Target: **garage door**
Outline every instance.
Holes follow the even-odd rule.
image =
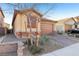
[[[53,29],[53,28],[52,24],[42,24],[41,27],[41,33],[43,34],[47,34],[52,33]]]

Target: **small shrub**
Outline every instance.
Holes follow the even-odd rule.
[[[32,54],[40,53],[42,49],[43,48],[37,47],[34,45],[29,48],[29,49]]]
[[[40,42],[42,44],[46,44],[44,43],[48,42],[49,37],[45,35],[43,35],[42,37],[41,35]]]

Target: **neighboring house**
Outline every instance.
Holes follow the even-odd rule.
[[[5,34],[8,34],[8,30],[10,30],[10,24],[4,22]]]
[[[54,30],[53,31],[54,25],[53,26],[54,23],[55,22],[47,19],[42,19],[41,17],[42,15],[40,13],[33,9],[27,9],[25,10],[17,11],[16,9],[14,12],[13,21],[12,22],[13,30],[14,34],[18,37],[24,38],[29,35],[28,34],[29,31],[33,32],[33,34],[36,34],[34,33],[38,31],[40,34],[45,34],[52,33]],[[31,23],[31,24],[29,22],[29,18]],[[30,29],[30,25],[31,25],[31,31]]]
[[[1,8],[0,9],[0,34],[5,34],[6,32],[6,31],[4,27],[4,17],[5,17]]]
[[[1,27],[5,26],[3,25],[4,23],[4,15],[2,9],[0,7],[0,27]]]
[[[73,27],[75,22],[74,22],[73,18],[65,18],[67,19],[59,20],[55,25],[55,31],[58,32],[64,32],[68,30],[75,28]]]
[[[10,24],[4,22],[4,28],[10,29],[8,28],[10,28]]]
[[[75,16],[77,17],[74,17],[74,19],[76,23],[74,24],[76,24],[78,29],[79,29],[79,16]]]

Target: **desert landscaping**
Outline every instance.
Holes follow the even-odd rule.
[[[47,17],[43,17],[51,10],[51,8],[47,8],[49,9],[44,13],[40,12],[39,11],[41,8],[39,10],[34,8],[37,8],[34,6],[40,6],[43,4],[34,4],[29,8],[23,6],[27,6],[27,4],[11,4],[7,3],[3,5],[5,5],[13,6],[17,5],[16,8],[12,9],[14,11],[8,15],[12,14],[12,19],[11,17],[9,18],[8,16],[9,20],[11,18],[12,21],[10,21],[10,24],[9,24],[3,21],[7,19],[6,18],[3,8],[0,7],[0,56],[42,56],[49,53],[60,50],[62,49],[78,43],[79,43],[79,16],[77,16],[66,18],[56,21],[52,19],[48,19]],[[49,5],[51,6],[50,3]],[[11,8],[13,8],[12,6]],[[47,7],[47,4],[46,5]],[[53,4],[52,5],[53,7]]]

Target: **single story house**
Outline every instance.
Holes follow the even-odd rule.
[[[35,10],[33,9],[24,9],[26,10],[22,10],[20,11],[16,10],[15,9],[12,23],[13,29],[13,33],[14,31],[15,36],[19,38],[19,37],[24,38],[27,36],[29,31],[30,31],[34,34],[37,32],[39,32],[39,34],[45,34],[52,33],[54,30],[54,25],[55,21],[49,20],[44,18],[40,18],[42,17],[42,14],[41,14]],[[31,29],[30,30],[30,28],[31,28]]]
[[[75,23],[73,19],[74,18],[66,18],[62,20],[59,20],[55,25],[55,31],[58,32],[65,32],[66,31],[74,28],[74,23]]]

